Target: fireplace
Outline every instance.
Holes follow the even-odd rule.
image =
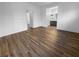
[[[57,21],[50,21],[50,26],[57,26]]]

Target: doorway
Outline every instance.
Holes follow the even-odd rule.
[[[33,20],[32,13],[31,13],[27,11],[26,15],[27,17],[27,24],[28,30],[32,29],[33,27]]]

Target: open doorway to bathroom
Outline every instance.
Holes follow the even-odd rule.
[[[58,13],[58,6],[54,6],[56,7],[47,8],[46,11],[46,18],[48,21],[48,26],[51,27],[55,27],[56,28],[57,27],[57,23]]]

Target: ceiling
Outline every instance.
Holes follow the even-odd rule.
[[[30,2],[33,4],[39,6],[43,6],[53,3],[51,2]]]

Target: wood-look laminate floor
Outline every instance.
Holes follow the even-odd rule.
[[[6,56],[4,57],[10,56],[15,57],[13,56],[18,57],[24,57],[22,56],[27,57],[57,57],[55,56],[60,57],[65,57],[63,56],[68,57],[72,57],[72,56],[74,57],[79,56],[79,34],[77,33],[73,33],[64,31],[56,30],[55,28],[51,27],[46,28],[40,27],[39,28],[31,29],[27,31],[25,31],[11,35],[0,38],[0,56]]]

